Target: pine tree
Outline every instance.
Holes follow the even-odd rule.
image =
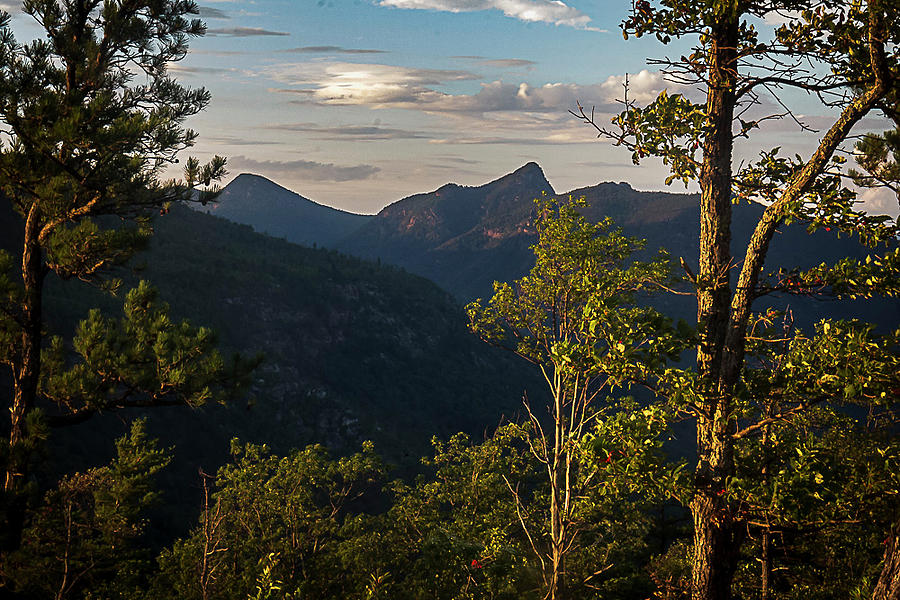
[[[23,10],[44,29],[47,37],[21,45],[13,35],[8,14],[0,13],[0,194],[23,219],[21,255],[0,257],[0,362],[10,369],[12,386],[7,408],[11,417],[3,480],[3,546],[8,550],[19,546],[25,511],[24,505],[39,405],[55,425],[85,419],[99,410],[180,402],[200,403],[208,399],[226,369],[213,348],[211,333],[168,321],[164,308],[146,285],[129,294],[124,321],[108,321],[93,313],[81,328],[74,367],[62,341],[50,341],[45,333],[43,298],[45,280],[51,273],[64,280],[77,279],[109,287],[108,268],[125,262],[148,239],[152,214],[165,210],[170,202],[196,197],[195,186],[207,187],[224,174],[224,159],[217,157],[204,166],[194,159],[187,161],[184,181],[161,181],[165,169],[178,161],[177,154],[192,145],[197,135],[183,126],[185,119],[206,107],[211,97],[205,89],[186,89],[168,76],[167,65],[186,56],[188,37],[203,34],[204,24],[188,17],[199,10],[191,0],[25,0]]]

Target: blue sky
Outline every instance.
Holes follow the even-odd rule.
[[[603,120],[616,111],[625,74],[630,73],[631,97],[648,101],[668,85],[645,59],[683,53],[688,46],[661,46],[652,40],[624,40],[618,27],[632,3],[620,0],[199,0],[201,15],[208,25],[208,36],[193,40],[189,56],[171,69],[184,85],[207,87],[213,94],[211,107],[188,124],[201,135],[192,153],[203,159],[217,153],[228,157],[230,177],[246,171],[261,174],[315,201],[357,212],[371,213],[409,194],[432,190],[448,182],[477,186],[531,161],[538,162],[558,193],[604,181],[626,181],[639,189],[663,189],[665,171],[652,160],[634,167],[627,152],[595,137],[593,131],[567,113],[579,102],[596,109]],[[787,121],[771,124],[749,144],[740,146],[738,159],[752,157],[761,149],[779,145],[786,151],[807,154],[816,135],[804,133]],[[22,40],[39,34],[20,13],[13,25]],[[793,107],[814,121],[824,117],[801,97]],[[883,195],[868,197],[874,208],[881,205],[896,212],[896,200]],[[17,2],[0,0],[0,5],[17,13]]]

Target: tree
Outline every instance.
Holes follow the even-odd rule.
[[[523,441],[522,428],[509,424],[500,427],[488,438],[476,444],[461,432],[444,441],[433,438],[434,456],[421,459],[426,471],[410,482],[392,481],[387,488],[392,498],[392,505],[384,514],[358,516],[351,524],[341,550],[343,568],[380,595],[371,596],[401,600],[428,597],[462,600],[481,598],[513,599],[539,597],[541,574],[519,520],[531,521],[531,512],[521,513],[509,491],[506,481],[519,481],[535,495],[544,492],[537,466]]]
[[[158,449],[156,441],[146,436],[144,419],[132,422],[130,433],[116,441],[117,457],[108,465],[64,477],[55,488],[47,492],[42,506],[28,525],[22,547],[8,557],[0,571],[3,580],[16,582],[19,590],[34,597],[63,599],[83,596],[85,591],[99,592],[102,588],[112,596],[114,589],[124,590],[138,583],[141,571],[145,570],[151,556],[139,543],[146,525],[145,510],[159,500],[152,477],[171,461],[170,451]]]
[[[489,342],[510,350],[541,368],[550,396],[548,425],[526,400],[526,406],[534,435],[528,438],[530,449],[545,471],[549,486],[547,544],[531,539],[543,567],[548,599],[566,598],[566,558],[575,543],[590,511],[590,503],[584,501],[594,478],[601,476],[596,464],[585,462],[581,445],[601,413],[597,397],[635,381],[646,381],[664,360],[678,352],[678,339],[665,318],[652,308],[633,306],[636,294],[664,286],[669,272],[665,255],[651,262],[626,262],[643,243],[612,228],[609,219],[594,225],[576,212],[577,202],[539,201],[535,226],[539,239],[533,247],[537,262],[528,276],[512,284],[495,282],[495,294],[486,305],[477,300],[467,306],[471,330]],[[638,413],[647,419],[665,420],[663,410]],[[618,450],[607,448],[609,461]]]
[[[197,134],[182,126],[185,119],[203,109],[211,99],[206,89],[186,89],[167,76],[167,65],[186,56],[188,37],[203,34],[203,23],[185,17],[199,10],[191,0],[26,0],[22,9],[46,31],[46,38],[22,45],[14,39],[8,14],[0,13],[0,192],[23,219],[19,276],[0,273],[0,360],[11,370],[10,427],[4,474],[4,546],[9,550],[19,545],[33,436],[31,430],[39,403],[47,410],[50,424],[63,424],[89,417],[99,410],[209,400],[227,371],[211,350],[209,332],[169,322],[147,288],[139,287],[126,301],[127,320],[119,326],[93,313],[79,331],[81,362],[62,374],[68,360],[61,341],[47,343],[43,320],[43,288],[49,274],[115,288],[107,269],[128,260],[150,233],[150,216],[174,201],[192,198],[194,186],[207,186],[224,174],[224,159],[217,157],[204,166],[194,159],[187,160],[184,181],[160,181],[164,167],[178,161],[176,154],[192,145]],[[4,257],[0,263],[7,267],[14,261]]]
[[[900,254],[896,247],[897,226],[887,217],[869,216],[854,205],[856,194],[842,184],[849,174],[863,185],[892,185],[896,191],[897,171],[889,151],[896,148],[897,134],[867,137],[857,148],[864,173],[843,174],[841,168],[855,126],[868,114],[879,111],[900,126],[900,5],[894,0],[708,0],[701,2],[662,0],[656,5],[640,0],[622,26],[625,35],[653,35],[664,44],[686,37],[697,41],[691,52],[675,60],[658,61],[673,81],[699,86],[706,95],[705,103],[694,103],[684,96],[665,92],[645,108],[629,103],[609,131],[581,108],[581,118],[632,151],[635,163],[648,156],[660,156],[671,171],[667,181],[697,181],[700,186],[700,262],[696,277],[688,268],[688,277],[696,288],[699,341],[696,347],[696,376],[679,375],[669,391],[697,421],[697,459],[691,508],[694,524],[692,596],[695,600],[728,599],[746,526],[725,490],[736,472],[735,445],[746,405],[747,348],[754,303],[765,294],[897,295]],[[779,114],[765,114],[760,107],[764,95],[787,107],[784,90],[802,90],[818,98],[834,118],[808,159],[780,157],[778,148],[762,153],[759,160],[733,170],[735,141],[750,134],[766,120],[796,116],[788,109]],[[875,250],[867,262],[849,260],[789,276],[766,275],[764,269],[769,244],[779,228],[794,221],[806,222],[811,230],[826,228],[857,236]],[[763,201],[765,209],[745,250],[731,256],[731,204],[734,199]],[[799,414],[809,406],[810,396],[787,398],[777,414],[761,415],[741,429],[762,433],[766,424]],[[873,396],[859,399],[879,410],[896,401],[896,372]],[[787,22],[768,34],[757,29],[766,16],[778,15]],[[852,362],[851,354],[833,354],[836,361]],[[896,351],[890,340],[880,340],[880,347]],[[837,398],[817,393],[815,403]],[[885,568],[897,561],[886,552]],[[732,286],[731,271],[739,273]]]
[[[216,490],[202,512],[200,524],[187,539],[180,540],[160,557],[161,573],[155,585],[160,598],[176,597],[189,599],[226,598],[246,598],[255,591],[264,594],[261,573],[271,583],[277,581],[287,597],[346,597],[347,577],[336,575],[337,552],[343,524],[355,503],[383,476],[384,468],[371,443],[365,441],[360,452],[350,456],[333,459],[322,445],[312,445],[282,457],[272,455],[266,445],[243,444],[232,440],[232,462],[220,468],[215,481]]]

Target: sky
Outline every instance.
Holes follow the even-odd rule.
[[[187,123],[200,137],[189,153],[206,160],[216,153],[228,157],[229,179],[245,171],[260,174],[317,202],[358,213],[372,213],[408,195],[434,190],[444,184],[481,185],[532,161],[539,163],[558,194],[603,181],[627,182],[637,189],[666,189],[664,166],[652,159],[635,166],[626,150],[596,136],[596,132],[568,113],[579,105],[595,109],[598,121],[607,121],[620,107],[626,73],[630,98],[647,103],[665,88],[699,99],[698,91],[669,83],[647,59],[686,53],[686,42],[664,47],[652,39],[624,40],[619,25],[632,4],[623,0],[199,0],[200,15],[208,27],[206,36],[192,40],[190,54],[170,69],[183,85],[207,88],[212,94],[211,106]],[[808,155],[820,133],[804,132],[787,119],[766,124],[761,132],[737,147],[737,161],[752,159],[761,150],[780,145],[785,153]],[[811,125],[827,124],[830,115],[808,99],[789,95],[782,98]],[[13,0],[0,0],[0,7],[13,12],[13,27],[21,41],[41,34]],[[866,193],[869,209],[897,215],[897,199],[889,193]],[[879,131],[888,127],[884,121],[868,118],[858,129]],[[773,98],[760,109],[777,110]],[[673,184],[671,191],[685,191],[683,184]]]

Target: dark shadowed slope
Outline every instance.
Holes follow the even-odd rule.
[[[538,398],[543,387],[529,365],[481,342],[466,330],[466,317],[456,301],[433,283],[389,265],[380,265],[330,250],[306,248],[256,233],[251,228],[175,205],[169,214],[157,218],[149,250],[135,258],[136,273],[122,272],[126,289],[141,277],[151,281],[170,305],[174,316],[216,329],[226,354],[264,352],[267,358],[256,375],[251,408],[244,401],[200,410],[165,409],[152,411],[149,428],[168,445],[176,445],[181,481],[194,481],[199,465],[209,472],[227,456],[229,439],[235,435],[246,441],[265,442],[279,451],[319,441],[339,451],[355,449],[362,440],[373,439],[379,451],[396,463],[414,464],[428,449],[432,435],[447,436],[463,429],[477,437],[520,409],[524,390]],[[121,301],[77,282],[64,282],[49,278],[45,312],[50,332],[68,335],[93,306],[111,315],[121,314]],[[125,427],[116,415],[108,415],[80,426],[94,432],[87,439],[54,431],[54,442],[69,467],[82,467],[111,448],[111,439]],[[0,220],[11,235],[0,240],[0,248],[18,252],[12,236],[19,218],[11,213],[8,202],[0,202]]]
[[[242,224],[250,225],[255,231],[298,244],[307,245],[332,246],[339,240],[343,239],[370,220],[371,216],[354,214],[319,204],[288,190],[261,176],[245,173],[238,176],[227,185],[217,199],[205,206],[197,205],[196,209]]]

